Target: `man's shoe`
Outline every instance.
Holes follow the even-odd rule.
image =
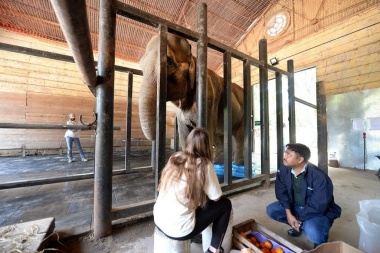
[[[289,233],[287,234],[293,237],[299,237],[302,233],[301,229],[300,231],[298,231],[296,230],[292,228],[291,230],[290,228],[287,232]]]
[[[89,160],[85,158],[82,158],[81,161],[83,162],[87,162]]]
[[[68,159],[68,163],[70,163],[74,161],[72,159]]]

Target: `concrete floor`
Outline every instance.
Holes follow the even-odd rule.
[[[92,180],[80,180],[75,182],[0,190],[0,226],[49,217],[56,217],[56,232],[61,235],[59,243],[53,242],[50,247],[61,250],[61,252],[79,253],[90,252],[153,252],[153,239],[154,223],[151,217],[137,223],[114,229],[112,236],[98,240],[94,240],[91,234],[80,237],[68,237],[81,231],[91,228],[93,203],[92,202]],[[343,241],[357,248],[360,232],[355,216],[359,211],[359,205],[358,201],[366,199],[380,199],[380,179],[375,175],[376,171],[365,171],[357,169],[335,168],[329,167],[329,174],[335,186],[334,193],[336,202],[343,208],[342,217],[336,220],[330,232],[330,241]],[[303,235],[298,238],[289,237],[286,232],[290,227],[271,220],[265,215],[265,206],[275,200],[274,191],[274,185],[258,188],[230,197],[234,211],[234,225],[249,219],[253,219],[302,249],[312,249],[312,243]],[[49,164],[50,169],[34,168],[34,170],[46,171],[38,176],[46,173],[67,174],[91,169],[91,161],[87,163],[76,162],[68,165],[64,156],[52,156],[37,156],[21,158],[0,158],[0,183],[10,179],[12,173],[6,173],[10,163],[19,170],[13,173],[15,178],[29,178],[34,172],[25,169],[35,162],[44,160],[39,166],[44,168],[43,164]],[[152,174],[140,173],[113,177],[114,204],[124,204],[129,201],[138,201],[151,194],[154,178]],[[201,245],[192,243],[192,253],[202,253]],[[122,167],[123,157],[116,156],[115,166]],[[24,166],[16,165],[17,161],[11,159],[21,160]],[[150,163],[149,158],[144,161]],[[57,171],[55,167],[61,167]]]

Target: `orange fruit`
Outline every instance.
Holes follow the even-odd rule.
[[[284,250],[283,249],[279,247],[279,249],[278,247],[275,251],[275,253],[284,253]]]
[[[263,242],[262,241],[261,246],[264,248],[271,249],[273,246],[271,242],[271,241],[268,240]]]
[[[254,236],[253,236],[251,236],[250,239],[253,244],[258,241],[257,240]]]
[[[273,247],[270,252],[272,253],[276,253],[276,251]]]
[[[267,248],[263,248],[260,250],[264,253],[272,253],[269,251],[271,250]]]
[[[247,238],[246,234],[242,231],[242,232],[239,233],[242,237]]]

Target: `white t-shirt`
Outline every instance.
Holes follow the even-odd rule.
[[[187,235],[194,230],[195,222],[195,210],[190,210],[183,204],[189,201],[179,194],[177,201],[176,193],[182,192],[186,184],[186,180],[184,177],[179,185],[178,183],[176,190],[172,187],[167,188],[165,192],[160,192],[155,204],[153,212],[155,224],[166,234],[172,237],[182,237]],[[204,191],[210,200],[215,200],[222,196],[222,191],[212,164],[210,161],[206,174],[206,181],[204,187]]]
[[[78,138],[80,137],[80,133],[78,129],[68,129],[65,133],[64,137]],[[67,125],[78,125],[78,122],[77,121],[73,121],[69,120],[68,122],[67,120]]]

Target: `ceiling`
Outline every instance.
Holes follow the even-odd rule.
[[[306,29],[316,21],[308,16],[308,10],[315,11],[318,16],[318,20],[324,20],[323,26],[329,26],[342,20],[379,2],[379,0],[353,0],[349,1],[327,0],[204,0],[121,0],[122,2],[180,25],[197,32],[197,9],[200,2],[206,2],[208,13],[208,36],[232,48],[236,48],[241,42],[255,27],[259,22],[268,17],[272,10],[286,10],[294,19],[293,23],[297,21],[299,34],[297,39],[316,31]],[[39,0],[35,1],[25,0],[2,0],[0,4],[0,28],[20,33],[59,44],[67,44],[51,4],[49,0]],[[116,43],[116,57],[135,63],[139,61],[144,53],[146,45],[152,36],[157,33],[155,28],[118,15],[117,20]],[[86,4],[93,49],[97,51],[98,46],[99,0],[87,0]],[[215,70],[221,66],[222,60],[221,54],[209,48],[208,67]],[[276,44],[283,45],[280,39],[267,42],[269,49],[274,50]],[[302,8],[295,8],[295,1],[302,4]],[[334,3],[327,8],[326,2]],[[322,7],[329,10],[320,11]],[[341,8],[343,2],[346,7]],[[265,33],[259,36],[265,37]]]

